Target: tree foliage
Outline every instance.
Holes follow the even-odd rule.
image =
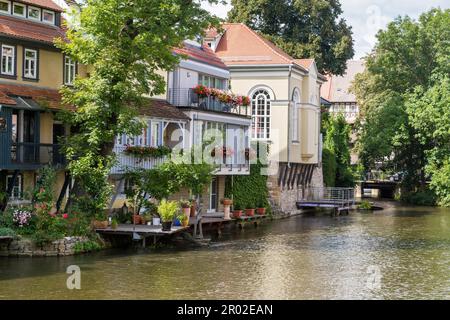
[[[354,180],[351,167],[350,146],[350,127],[346,122],[345,118],[341,113],[336,116],[324,117],[323,122],[324,139],[323,156],[323,168],[325,185],[329,187],[354,187]]]
[[[357,76],[352,89],[356,94],[361,110],[362,120],[360,126],[359,148],[361,160],[367,169],[381,163],[384,168],[390,168],[404,174],[402,189],[404,195],[426,189],[427,177],[431,177],[431,186],[440,196],[440,200],[446,203],[450,192],[446,170],[449,157],[447,128],[449,124],[448,109],[450,105],[448,93],[448,76],[450,72],[450,10],[433,9],[423,14],[415,21],[408,17],[400,17],[388,25],[387,29],[377,34],[378,42],[374,50],[366,59],[366,71]]]
[[[346,61],[353,57],[354,53],[351,27],[347,25],[345,20],[340,17],[342,10],[339,0],[297,0],[293,1],[283,0],[231,0],[233,7],[228,15],[228,20],[232,22],[241,22],[258,31],[285,51],[295,58],[315,58],[320,72],[335,74],[339,75],[343,74],[346,68]]]
[[[113,160],[112,151],[115,137],[119,134],[138,134],[142,129],[143,124],[135,120],[137,107],[142,105],[144,95],[154,95],[164,93],[165,81],[158,70],[172,70],[179,61],[179,57],[172,54],[172,48],[180,46],[183,40],[194,38],[212,24],[216,25],[218,20],[210,16],[207,11],[201,8],[201,1],[175,0],[87,0],[80,2],[81,12],[73,15],[67,31],[67,39],[58,41],[58,46],[69,56],[76,60],[79,64],[89,66],[89,77],[77,78],[73,86],[62,89],[64,103],[75,108],[74,112],[66,112],[62,118],[73,128],[71,136],[66,146],[66,154],[70,162],[69,169],[76,182],[74,190],[76,194],[88,194],[97,201],[93,206],[96,211],[103,206],[109,197],[110,189],[107,179]]]

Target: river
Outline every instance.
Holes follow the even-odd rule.
[[[61,258],[0,258],[0,299],[223,299],[243,300],[248,299],[450,299],[450,209],[414,207],[397,207],[387,203],[388,208],[382,211],[368,212],[352,212],[347,216],[336,217],[320,214],[298,216],[261,224],[258,228],[235,229],[225,232],[220,240],[214,241],[210,247],[186,250],[166,249],[139,251],[109,250],[92,254]],[[78,265],[81,271],[81,290],[68,290],[66,286],[66,268],[70,265]]]

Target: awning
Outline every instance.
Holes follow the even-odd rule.
[[[42,111],[46,109],[42,107],[36,102],[32,99],[28,97],[22,97],[18,96],[14,97],[15,96],[10,96],[8,97],[16,102],[12,105],[8,105],[8,107],[15,109],[27,110],[34,111]]]

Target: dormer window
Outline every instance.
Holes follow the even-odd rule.
[[[14,3],[13,4],[13,15],[22,17],[26,17],[26,6],[24,4]]]
[[[40,9],[36,7],[28,6],[28,18],[34,20],[41,21],[41,11]]]
[[[0,0],[0,11],[1,13],[5,13],[9,14],[10,12],[10,3],[11,2],[7,1]]]
[[[47,10],[43,10],[43,22],[45,22],[51,24],[55,24],[55,13],[52,11]]]

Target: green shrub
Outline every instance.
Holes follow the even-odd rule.
[[[424,206],[432,206],[436,205],[437,201],[437,197],[436,195],[432,190],[426,189],[427,190],[422,190],[414,192],[412,192],[402,196],[401,199],[402,201],[407,203],[410,204]]]
[[[235,211],[237,208],[244,209],[251,207],[254,208],[257,203],[259,207],[265,207],[267,210],[267,214],[270,214],[271,208],[268,201],[267,176],[260,174],[262,165],[258,163],[259,164],[252,164],[250,168],[250,175],[246,176],[234,176],[232,184],[232,179],[229,175],[226,180],[225,193],[225,198],[233,198],[233,203]]]
[[[0,237],[5,236],[14,237],[14,238],[16,237],[16,233],[13,229],[6,227],[0,227]]]
[[[358,209],[367,210],[371,210],[373,207],[371,203],[369,201],[365,200],[363,201],[358,205]]]
[[[102,247],[99,243],[95,241],[89,240],[90,241],[83,242],[79,242],[74,245],[74,252],[76,253],[91,252],[100,250]]]

